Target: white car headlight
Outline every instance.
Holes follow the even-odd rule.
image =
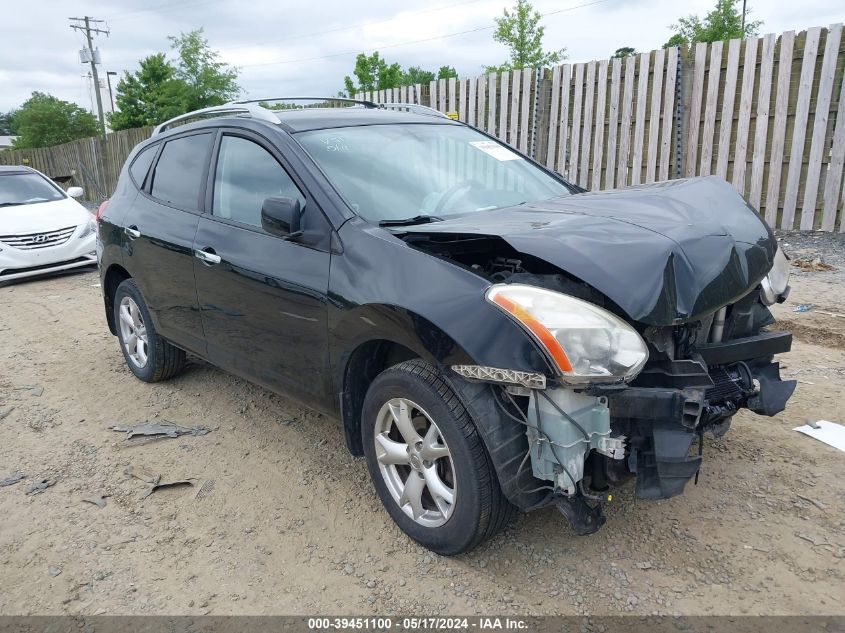
[[[519,323],[545,349],[556,365],[564,382],[576,383],[599,382],[616,382],[631,379],[637,375],[648,359],[648,350],[642,338],[630,325],[610,312],[588,302],[560,293],[532,286],[519,284],[498,284],[490,287],[485,295],[487,299]]]
[[[761,298],[764,304],[768,306],[773,305],[778,299],[787,289],[790,276],[790,267],[789,260],[780,248],[777,248],[774,258],[773,266],[766,277],[761,282]]]
[[[96,232],[97,228],[97,223],[92,217],[88,222],[82,233],[81,233],[79,237],[80,239],[86,237],[91,234]]]

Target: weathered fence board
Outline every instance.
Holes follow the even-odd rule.
[[[786,188],[783,199],[781,229],[792,229],[793,225],[798,195],[799,180],[802,170],[805,138],[815,71],[816,57],[821,31],[820,27],[808,30],[805,42],[803,60],[801,71],[798,96],[793,122],[793,132],[791,142],[791,149],[786,182]]]

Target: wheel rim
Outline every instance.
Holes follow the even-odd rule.
[[[437,426],[429,415],[418,404],[403,398],[394,398],[385,403],[377,416],[374,438],[375,449],[381,475],[394,500],[405,514],[415,522],[426,527],[439,527],[447,522],[454,510],[456,498],[456,479],[454,465],[451,453]]]
[[[126,296],[121,299],[119,306],[119,317],[121,336],[121,341],[127,356],[131,363],[138,368],[142,368],[146,365],[148,358],[148,338],[146,326],[137,303],[130,297]]]

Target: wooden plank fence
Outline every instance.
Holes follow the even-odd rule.
[[[423,104],[454,115],[528,154],[583,187],[592,190],[631,186],[680,177],[715,174],[730,181],[773,226],[786,229],[845,231],[845,41],[840,24],[798,32],[648,52],[626,58],[560,65],[550,69],[527,69],[475,77],[436,80],[427,85],[408,86],[355,95],[373,101]],[[46,149],[0,151],[0,164],[28,164],[52,176],[71,176],[91,200],[106,196],[114,189],[121,166],[134,145],[150,136],[151,127],[108,134],[105,139],[84,139]],[[471,160],[471,154],[456,155],[453,147],[444,145],[449,160]]]
[[[120,172],[126,159],[136,145],[150,137],[153,127],[145,127],[109,133],[104,138],[100,137],[81,139],[53,147],[15,150],[7,150],[0,152],[0,164],[11,165],[26,165],[38,170],[53,178],[71,177],[66,186],[81,186],[85,191],[86,199],[94,201],[105,199],[110,195],[116,186]]]

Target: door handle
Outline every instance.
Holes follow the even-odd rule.
[[[141,232],[137,228],[137,226],[134,225],[127,227],[124,230],[126,235],[133,239],[137,238],[141,236]]]
[[[221,256],[217,255],[212,248],[208,247],[208,248],[201,250],[194,250],[195,257],[196,257],[205,263],[210,265],[214,265],[219,264],[222,260]]]

